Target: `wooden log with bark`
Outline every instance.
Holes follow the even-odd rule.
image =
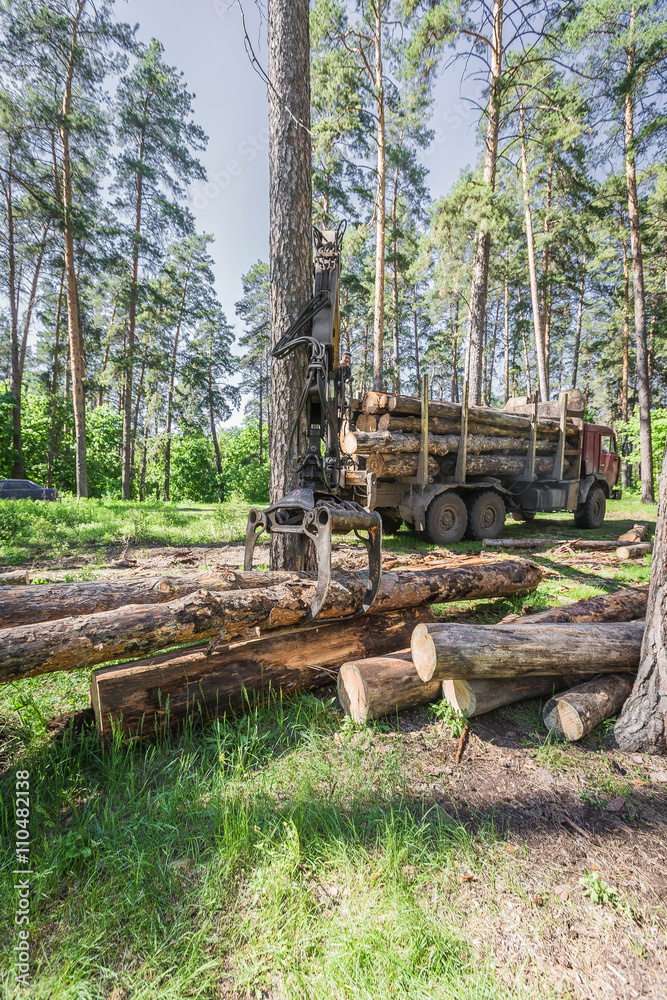
[[[363,411],[368,414],[375,414],[384,412],[387,408],[387,394],[375,391],[368,391],[364,397],[362,405]]]
[[[300,624],[307,618],[316,587],[311,580],[298,580],[260,589],[213,593],[204,589],[165,604],[129,606],[105,612],[0,630],[0,681],[14,680],[50,671],[83,668],[110,660],[145,656],[166,648],[218,637],[234,639],[253,629],[271,630]],[[428,603],[499,596],[536,589],[542,577],[540,568],[530,561],[508,560],[504,562],[384,573],[373,609],[377,612],[408,608]],[[366,573],[337,573],[317,620],[338,618],[356,613],[366,592]]]
[[[518,624],[491,625],[437,624],[419,624],[414,631],[411,646],[415,667],[422,680],[518,677],[552,674],[633,672],[637,669],[644,625],[641,621],[624,623]]]
[[[415,477],[418,471],[419,456],[415,454],[394,455],[372,454],[366,457],[366,469],[376,474],[379,479],[407,477]],[[432,478],[438,475],[440,471],[439,465],[435,458],[429,455],[428,466],[428,475]]]
[[[357,425],[356,429],[346,434],[341,446],[344,453],[350,456],[375,453],[393,455],[419,452],[421,444],[420,434],[388,431],[364,431]],[[467,437],[467,450],[470,455],[486,453],[513,455],[519,455],[524,458],[528,448],[528,440],[523,438],[493,437],[471,433]],[[430,454],[440,456],[457,453],[460,442],[460,434],[437,434],[429,433],[428,448]],[[544,442],[537,445],[537,453],[554,455],[556,448],[554,442]]]
[[[486,419],[480,423],[476,418],[476,411],[472,408],[469,412],[468,431],[470,435],[477,435],[487,437],[508,437],[518,442],[528,442],[529,424],[524,429],[503,425],[495,426]],[[421,433],[421,416],[399,415],[393,412],[387,412],[377,418],[377,431]],[[444,435],[451,434],[460,435],[460,413],[454,418],[432,416],[431,404],[429,404],[429,433]],[[540,421],[537,442],[539,448],[555,448],[558,440],[558,426],[545,425]],[[578,441],[580,432],[576,427],[568,426],[566,430],[566,439],[569,445],[575,446]],[[491,411],[497,413],[503,411]]]
[[[0,591],[0,628],[56,620],[68,617],[95,613],[131,605],[165,603],[203,588],[216,592],[255,589],[308,578],[305,574],[289,571],[253,571],[222,570],[180,577],[172,576],[132,578],[38,585]]]
[[[642,557],[653,552],[653,542],[639,543],[621,546],[616,549],[616,556],[622,561],[630,559]]]
[[[639,670],[630,695],[614,728],[614,737],[619,747],[624,750],[642,751],[653,754],[667,754],[667,450],[666,446],[659,489],[658,508],[646,619],[646,630],[640,656]]]
[[[19,586],[24,587],[28,585],[29,579],[29,574],[27,570],[4,571],[0,570],[0,587],[9,586],[7,587]]]
[[[279,692],[291,694],[320,687],[334,680],[341,664],[350,658],[385,654],[409,641],[411,631],[418,622],[434,620],[429,608],[424,607],[364,616],[343,621],[273,632],[263,637],[216,645],[204,644],[121,665],[99,668],[92,673],[90,691],[98,732],[109,737],[114,728],[128,734],[152,735],[158,730],[175,727],[191,712],[209,718],[227,711],[241,712],[251,702]]]
[[[470,406],[469,411],[469,425],[481,426],[492,426],[514,435],[528,437],[531,426],[530,418],[524,415],[486,407]],[[421,416],[421,400],[417,397],[395,396],[387,395],[386,410],[391,414]],[[456,403],[429,401],[429,416],[457,422],[460,428],[461,404]],[[540,418],[537,423],[538,437],[558,437],[560,428],[559,421],[554,419]],[[579,428],[569,419],[565,432],[574,436],[579,434]]]
[[[617,714],[622,708],[632,689],[633,678],[623,674],[604,674],[556,695],[546,703],[543,709],[543,720],[546,727],[552,735],[574,741],[580,740],[589,733],[601,722]]]
[[[514,538],[500,538],[496,539],[483,539],[483,548],[529,549],[534,550],[566,546],[579,551],[617,551],[618,546],[616,541],[608,540],[565,539],[531,538],[524,539]]]
[[[618,537],[618,542],[624,544],[636,544],[645,541],[648,535],[648,526],[645,524],[641,524],[637,523],[627,532]]]
[[[370,719],[391,715],[400,710],[436,700],[441,694],[441,683],[436,680],[426,684],[416,675],[410,652],[407,648],[394,653],[346,662],[341,667],[338,677],[338,695],[340,703],[347,714],[357,723],[364,723]]]
[[[499,624],[511,623],[515,624],[546,623],[558,624],[580,622],[621,622],[642,619],[646,613],[648,594],[648,585],[638,585],[637,587],[621,589],[610,594],[598,595],[575,602],[568,605],[522,616],[508,615]]]
[[[470,718],[519,701],[551,694],[563,687],[566,682],[561,675],[547,675],[546,676],[497,679],[447,679],[442,682],[442,695],[455,710]]]

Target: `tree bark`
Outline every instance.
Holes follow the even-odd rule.
[[[598,595],[561,607],[521,616],[509,615],[502,619],[502,624],[511,622],[515,624],[545,623],[598,622],[617,622],[637,620],[645,617],[648,597],[648,586],[644,585],[633,588],[626,588],[607,595]]]
[[[622,561],[643,556],[644,555],[652,553],[653,549],[653,542],[643,542],[629,545],[621,546],[616,549],[616,556]]]
[[[658,516],[654,541],[654,551],[646,617],[647,625],[641,652],[638,675],[631,694],[615,727],[614,734],[618,745],[625,750],[640,750],[654,754],[667,752],[667,447],[663,460],[659,494]]]
[[[576,550],[591,551],[617,551],[618,542],[611,540],[560,539],[548,538],[500,539],[483,539],[483,548],[531,549],[554,548],[562,546],[567,546]]]
[[[214,646],[203,645],[119,666],[104,667],[94,671],[91,680],[91,698],[99,734],[108,738],[116,728],[125,734],[150,736],[168,728],[173,728],[190,713],[209,719],[229,711],[240,712],[258,700],[265,700],[278,692],[289,694],[319,688],[332,682],[342,662],[352,657],[371,656],[389,651],[407,642],[415,625],[421,621],[434,621],[433,616],[426,607],[375,615],[371,614],[352,620],[275,632],[265,637]]]
[[[475,679],[466,680],[462,679],[455,680],[447,679],[442,682],[442,697],[457,711],[469,718],[487,713],[495,709],[527,699],[540,697],[552,693],[563,686],[564,680],[560,675],[545,676],[497,680]]]
[[[312,194],[311,171],[309,10],[307,0],[268,0],[269,148],[270,198],[271,342],[273,347],[312,296]],[[307,361],[304,350],[300,348],[283,359],[273,359],[271,385],[270,465],[271,469],[270,498],[274,503],[297,485],[297,477],[289,467],[288,442],[291,422],[297,410],[307,371]],[[290,535],[272,534],[270,562],[273,569],[292,569],[296,567],[297,545]]]
[[[389,431],[365,432],[355,429],[344,436],[341,446],[343,453],[351,456],[379,452],[386,454],[412,453],[419,451],[421,444],[421,435]],[[489,436],[481,434],[467,434],[467,449],[469,454],[474,455],[484,452],[491,452],[495,455],[521,455],[528,450],[528,438]],[[428,450],[432,454],[441,456],[456,453],[459,447],[460,434],[428,434]],[[547,440],[538,442],[536,449],[537,453],[554,455],[556,449],[556,442]]]
[[[190,273],[191,259],[190,261],[184,282],[180,300],[171,358],[169,386],[167,401],[165,434],[166,438],[166,443],[164,473],[164,501],[168,502],[170,498],[171,443],[172,412],[178,348],[182,320]]]
[[[18,586],[24,586],[28,584],[29,575],[27,570],[17,570],[15,571],[0,571],[0,586],[7,586],[11,587]],[[26,592],[24,590],[19,592],[19,594]],[[2,599],[2,595],[0,595],[0,602]]]
[[[230,639],[246,636],[249,629],[271,630],[296,625],[306,620],[315,591],[314,582],[298,581],[260,589],[213,594],[204,589],[163,605],[130,605],[125,608],[50,622],[0,630],[0,681],[7,681],[57,670],[77,669],[116,659],[146,656],[162,649],[213,638]],[[541,569],[530,561],[506,561],[497,563],[452,568],[384,573],[373,609],[376,613],[434,603],[503,595],[536,589],[542,577]],[[354,614],[360,606],[366,592],[366,573],[337,574],[319,618],[323,620]]]
[[[632,688],[632,678],[622,674],[606,674],[574,687],[550,699],[543,708],[543,723],[552,735],[572,741],[580,740],[587,735],[601,722],[619,712],[629,695]]]
[[[171,576],[90,581],[79,583],[58,583],[0,590],[0,628],[7,628],[24,624],[52,621],[74,616],[92,614],[133,605],[165,603],[193,593],[202,588],[216,592],[256,589],[307,578],[302,575],[288,571],[248,571],[217,571],[182,577]],[[12,574],[0,574],[0,581],[17,584],[27,583],[26,573],[20,570],[15,581]]]
[[[418,625],[413,634],[411,648],[416,670],[424,682],[435,678],[448,679],[493,678],[575,673],[592,674],[636,671],[645,624],[632,622],[620,624],[546,624],[464,625],[456,624]]]
[[[543,329],[540,314],[533,232],[532,224],[524,126],[524,113],[522,105],[520,111],[521,155],[523,192],[528,261],[536,350],[537,367],[540,397],[543,402],[549,400],[549,389],[546,372]]]
[[[75,429],[75,452],[77,497],[84,498],[88,496],[86,450],[86,424],[84,383],[85,371],[84,347],[80,322],[77,279],[74,250],[74,236],[72,172],[69,141],[69,123],[72,101],[74,66],[78,44],[78,28],[86,0],[78,0],[76,12],[72,21],[72,34],[62,102],[62,119],[59,130],[62,147],[62,188],[61,192],[63,239],[63,257],[66,280],[66,293],[71,379]]]
[[[374,50],[375,49],[374,83],[377,123],[377,182],[375,208],[376,234],[375,284],[374,295],[373,360],[373,388],[381,392],[384,387],[384,364],[383,360],[385,269],[385,244],[386,228],[385,205],[386,171],[385,122],[382,40],[383,14],[383,0],[375,0]]]
[[[573,365],[572,388],[576,388],[579,362],[582,324],[585,286],[585,271],[582,271],[582,275],[579,294],[576,324]],[[584,268],[586,262],[584,258]]]
[[[469,353],[468,373],[470,401],[474,404],[481,404],[483,360],[483,349],[491,240],[490,221],[482,216],[477,233],[474,258],[469,313]],[[495,187],[501,96],[503,5],[503,0],[494,0],[492,18],[492,36],[484,168],[483,181],[487,197],[492,200]]]
[[[366,469],[376,474],[378,478],[385,479],[416,476],[418,470],[419,458],[417,454],[384,455],[379,453],[373,453],[366,458]],[[431,479],[439,474],[440,468],[437,462],[433,457],[429,455],[428,468],[428,474]]]
[[[641,495],[642,502],[654,503],[654,484],[652,446],[651,408],[651,388],[649,376],[643,260],[640,220],[633,144],[634,140],[634,94],[629,87],[625,97],[625,158],[633,281],[636,351],[636,364],[640,425]],[[628,76],[633,72],[635,58],[635,47],[634,43],[627,49],[627,64]],[[631,35],[634,29],[635,13],[632,7],[630,27]]]
[[[391,715],[406,708],[436,700],[441,694],[441,683],[436,680],[426,684],[419,678],[414,668],[409,648],[383,656],[379,655],[343,663],[338,676],[338,699],[346,714],[359,724],[364,724],[370,719]]]

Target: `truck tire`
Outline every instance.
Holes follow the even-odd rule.
[[[403,524],[403,520],[386,513],[382,513],[381,516],[383,537],[386,536],[395,534]]]
[[[437,496],[429,506],[426,515],[426,526],[428,535],[435,544],[445,545],[460,541],[466,530],[468,514],[466,506],[462,498],[452,491],[445,491]]]
[[[474,494],[468,501],[468,522],[466,537],[475,540],[492,539],[500,537],[504,528],[506,516],[506,508],[502,497],[494,491],[486,491],[482,493]]]
[[[595,486],[590,489],[587,497],[583,504],[579,505],[574,514],[574,522],[576,527],[588,529],[598,529],[603,523],[606,511],[606,496],[603,488],[599,486]]]

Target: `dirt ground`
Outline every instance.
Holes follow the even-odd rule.
[[[602,744],[539,747],[539,737],[523,711],[509,708],[470,720],[470,734],[458,765],[456,759],[459,743],[424,709],[401,713],[398,726],[378,736],[359,735],[371,759],[383,756],[398,737],[404,741],[406,792],[423,806],[433,805],[475,832],[492,827],[508,839],[503,851],[511,857],[511,865],[490,860],[477,871],[461,871],[458,906],[467,915],[461,929],[482,952],[493,953],[503,980],[548,985],[558,993],[584,1000],[603,998],[667,998],[667,760],[638,754],[623,754]],[[600,902],[588,896],[582,881],[607,886]]]

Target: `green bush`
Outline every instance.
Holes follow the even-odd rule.
[[[660,477],[667,436],[667,409],[654,409],[651,414],[653,466],[656,485]],[[616,425],[619,446],[625,436],[632,449],[630,460],[631,464],[638,464],[640,453],[640,439],[639,435],[640,425],[638,412],[636,411],[627,423],[620,423]]]

